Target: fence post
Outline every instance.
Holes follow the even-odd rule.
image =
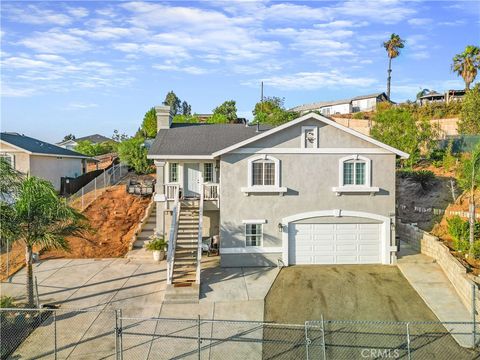
[[[94,199],[98,198],[97,197],[97,177],[95,177],[94,180]]]
[[[103,176],[104,182],[104,186],[102,187],[106,188],[107,184],[106,186],[106,169],[104,168]]]
[[[57,360],[57,329],[56,316],[56,312],[57,311],[53,310],[53,314],[54,332],[54,359]]]
[[[472,348],[475,348],[476,344],[476,286],[473,282],[471,287],[472,291],[472,295],[471,293],[472,299],[472,312],[473,330],[472,332],[473,340]]]
[[[35,275],[35,285],[36,301],[36,307],[39,308],[40,306],[39,296],[38,289],[38,285],[37,278]]]
[[[84,187],[82,187],[81,190],[81,206],[83,212],[84,209]]]
[[[10,283],[11,279],[9,275],[9,270],[10,256],[9,251],[10,253],[9,244],[9,239],[7,239],[6,242],[7,251],[6,258],[7,256],[6,271],[6,275],[9,280]]]
[[[326,351],[325,334],[325,330],[323,314],[321,316],[321,323],[322,327],[321,330],[322,334],[323,352],[323,359],[325,360],[327,359],[326,355]]]
[[[306,355],[306,360],[309,360],[309,346],[311,342],[311,341],[308,336],[308,321],[305,321],[305,337]]]
[[[200,315],[198,315],[197,322],[197,339],[198,355],[198,359],[202,358],[201,357],[201,324]]]
[[[411,360],[411,355],[410,342],[410,338],[409,323],[407,322],[406,326],[407,342],[407,351],[408,359]]]
[[[121,309],[117,309],[116,311],[115,309],[115,327],[114,331],[115,339],[115,358],[118,360],[122,360],[123,358],[123,352],[122,331],[122,311]]]

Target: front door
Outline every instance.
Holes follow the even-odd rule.
[[[199,163],[184,163],[184,177],[185,181],[184,188],[185,192],[184,197],[199,197],[200,195],[199,191],[200,187],[200,178]]]

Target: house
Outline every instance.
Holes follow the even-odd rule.
[[[371,94],[340,100],[319,102],[301,105],[290,109],[292,111],[299,112],[303,114],[314,111],[320,112],[323,115],[329,116],[337,114],[347,114],[359,112],[375,111],[377,103],[389,101],[387,95],[383,92],[379,93]]]
[[[219,235],[220,243],[221,265],[225,267],[250,266],[270,266],[300,264],[389,264],[395,263],[395,166],[397,157],[406,158],[410,155],[315,113],[309,113],[278,127],[267,129],[247,125],[187,124],[174,124],[168,107],[157,107],[158,135],[147,156],[155,162],[157,177],[155,200],[157,205],[157,233],[170,240],[172,251],[173,271],[170,280],[174,281],[178,269],[178,279],[195,273],[198,282],[200,272],[197,252],[198,240]],[[188,264],[199,269],[188,268]]]
[[[9,162],[13,168],[24,174],[28,174],[42,178],[50,181],[56,190],[60,190],[61,177],[78,177],[86,172],[87,161],[94,161],[87,156],[37,139],[16,133],[8,132],[2,132],[0,135],[0,157]]]
[[[424,105],[428,103],[444,102],[448,103],[451,101],[458,101],[462,100],[465,95],[465,90],[447,90],[443,95],[433,90],[419,97],[417,101],[420,105]]]
[[[77,146],[79,142],[84,141],[89,141],[94,144],[97,144],[107,142],[111,142],[115,140],[112,140],[112,139],[99,134],[95,134],[91,135],[78,138],[66,140],[61,142],[57,143],[58,146],[65,148],[69,150],[73,150]]]

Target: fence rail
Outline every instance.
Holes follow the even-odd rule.
[[[416,322],[325,320],[308,321],[303,324],[281,324],[265,322],[203,319],[199,317],[194,319],[129,317],[120,310],[22,309],[0,309],[1,340],[0,344],[1,358],[50,359],[82,358],[103,359],[181,359],[185,358],[216,359],[360,359],[398,358],[407,359],[474,359],[480,356],[477,346],[478,322]]]
[[[75,193],[67,198],[67,202],[72,206],[82,211],[88,207],[92,202],[102,194],[111,186],[115,185],[124,176],[128,173],[128,167],[121,163],[113,165],[111,168],[106,169],[99,175]]]

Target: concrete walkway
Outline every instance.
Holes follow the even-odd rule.
[[[408,281],[438,318],[442,322],[472,322],[472,315],[465,306],[441,268],[433,259],[427,256],[416,252],[405,242],[401,242],[400,252],[398,255],[398,267]],[[458,324],[447,324],[445,328],[452,328],[453,337],[462,347],[471,347],[473,341],[472,334],[465,335],[457,333],[471,333],[473,329],[467,329],[466,325]]]

